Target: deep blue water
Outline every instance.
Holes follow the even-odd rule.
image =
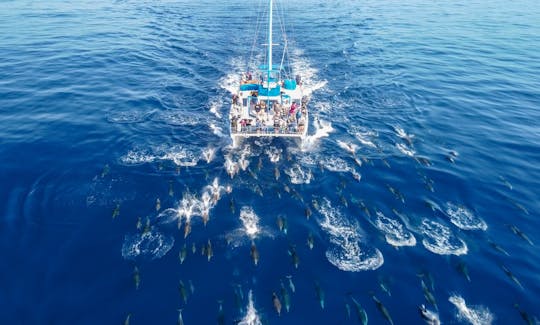
[[[0,246],[2,265],[0,272],[0,322],[6,324],[120,324],[131,314],[131,324],[176,323],[180,307],[185,324],[216,324],[221,300],[226,324],[244,318],[250,289],[259,317],[272,324],[358,324],[351,296],[364,307],[372,324],[386,323],[370,295],[374,295],[386,306],[395,324],[421,324],[417,306],[423,303],[431,310],[437,310],[423,295],[422,280],[435,299],[442,323],[466,323],[448,297],[461,296],[473,312],[490,314],[499,325],[525,323],[514,303],[532,319],[539,318],[540,284],[540,125],[540,2],[532,0],[496,1],[291,1],[285,15],[291,25],[291,60],[294,67],[304,67],[305,88],[312,89],[310,139],[303,144],[280,140],[249,141],[231,149],[226,119],[232,87],[242,69],[252,42],[255,10],[238,1],[0,1]],[[190,197],[200,200],[206,187],[215,180],[233,192],[222,191],[205,227],[199,215],[191,216],[192,232],[186,238],[173,219]],[[261,256],[256,267],[250,257],[251,238],[244,232],[240,209],[251,209],[258,216],[260,233],[253,240]],[[415,245],[395,248],[377,221],[395,222]],[[290,295],[291,310],[278,316],[272,305],[272,291],[283,300],[280,279]],[[139,216],[143,226],[149,221],[145,239],[154,251],[133,251],[144,230],[135,228]],[[243,159],[250,165],[231,179],[224,163]],[[210,261],[199,252],[210,239],[214,253]],[[277,216],[287,219],[288,234],[278,231]],[[315,284],[324,291],[325,309],[320,308]],[[201,153],[214,148],[215,158],[207,163]],[[186,284],[187,302],[182,301],[178,282]],[[178,257],[185,243],[188,253],[182,265]],[[134,267],[140,271],[139,289],[134,284]],[[355,157],[343,148],[345,143],[355,146]],[[310,231],[315,239],[312,251],[306,243]],[[286,275],[292,275],[296,291],[289,289]],[[470,215],[477,229],[468,229],[465,220]],[[298,269],[293,266],[291,250],[299,257]],[[522,287],[505,274],[503,267],[511,272]],[[470,280],[458,268],[466,264]],[[520,229],[531,243],[511,230]],[[300,183],[292,176],[307,175]],[[314,213],[306,219],[306,207]],[[392,295],[382,291],[383,282]]]

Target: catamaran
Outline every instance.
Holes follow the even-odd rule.
[[[301,75],[293,76],[290,66],[285,67],[284,63],[287,52],[287,37],[283,30],[283,51],[280,64],[273,64],[273,47],[280,44],[273,44],[273,0],[269,0],[268,13],[268,21],[267,46],[265,63],[259,66],[256,72],[246,71],[241,74],[241,80],[238,88],[233,95],[229,117],[232,142],[237,144],[239,139],[253,137],[276,137],[303,138],[307,135],[309,118],[308,109],[308,99],[303,93]]]

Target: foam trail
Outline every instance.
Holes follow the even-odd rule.
[[[488,227],[484,220],[476,216],[469,210],[462,206],[456,205],[447,201],[447,208],[446,213],[449,217],[451,222],[455,225],[461,229],[466,230],[479,230],[486,231]]]
[[[376,214],[376,218],[374,224],[379,230],[385,233],[385,238],[388,243],[389,244],[396,247],[403,246],[416,246],[416,239],[412,233],[406,230],[404,226],[398,220],[387,217],[381,212],[377,211]]]
[[[482,306],[475,307],[475,308],[467,306],[464,299],[458,295],[453,295],[449,297],[449,301],[457,307],[458,311],[457,316],[459,320],[463,320],[468,322],[473,325],[487,325],[491,324],[494,320],[494,316],[486,307]]]
[[[140,258],[154,260],[162,257],[171,249],[174,244],[174,237],[165,235],[153,229],[149,231],[141,234],[126,235],[122,248],[122,255],[124,259],[134,260]]]
[[[207,147],[209,148],[204,149],[202,153],[202,155],[206,162],[209,163],[215,158],[215,155],[216,149],[212,147]]]
[[[219,110],[219,107],[223,105],[223,104],[222,100],[218,99],[213,99],[215,100],[211,101],[209,105],[210,107],[209,109],[211,113],[213,113],[217,118],[221,119],[222,117],[222,115]]]
[[[252,290],[250,290],[248,296],[248,303],[246,315],[244,317],[238,324],[239,325],[262,325],[262,323],[258,315],[258,313],[254,306],[253,298],[252,294]]]
[[[358,146],[352,143],[347,142],[339,140],[337,140],[337,143],[339,147],[345,150],[351,154],[354,155],[356,151],[358,148]]]
[[[409,148],[405,145],[401,143],[397,143],[396,146],[397,149],[402,153],[407,156],[412,157],[414,156],[416,152],[411,148]]]
[[[325,198],[319,206],[318,211],[325,218],[318,221],[322,229],[328,234],[331,244],[326,252],[326,256],[329,262],[341,270],[345,271],[356,272],[366,270],[374,270],[380,267],[384,262],[383,254],[376,248],[368,246],[361,242],[360,230],[358,224],[353,224],[336,209],[331,206],[329,199]]]
[[[210,127],[213,133],[214,134],[219,137],[225,137],[225,136],[221,127],[218,126],[213,123],[210,123]]]
[[[285,170],[285,172],[290,178],[291,183],[294,184],[309,184],[313,178],[313,175],[310,169],[304,168],[297,164],[295,164],[290,168]]]
[[[254,212],[253,208],[245,206],[241,208],[240,215],[240,219],[243,225],[245,233],[252,239],[256,238],[261,231],[258,224],[259,218]]]
[[[462,255],[467,254],[468,250],[466,243],[461,239],[455,236],[447,226],[428,219],[423,219],[420,230],[425,237],[422,241],[424,247],[435,254],[446,255]]]

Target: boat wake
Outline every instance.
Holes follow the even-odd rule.
[[[187,167],[192,166],[196,166],[200,158],[200,153],[191,148],[180,145],[175,145],[173,146],[159,146],[149,150],[145,150],[135,149],[128,151],[128,153],[120,158],[121,162],[127,165],[135,165],[154,162],[154,161],[165,160],[173,161],[175,165]]]
[[[331,206],[329,200],[324,198],[317,211],[323,216],[323,219],[318,220],[319,224],[329,237],[330,245],[326,252],[326,256],[329,262],[341,270],[346,271],[355,272],[367,270],[374,270],[380,267],[384,263],[384,259],[382,253],[378,249],[361,242],[361,237],[359,225],[350,222],[336,209]]]
[[[390,218],[386,216],[381,212],[377,210],[376,217],[374,221],[374,226],[385,234],[385,238],[387,243],[395,247],[404,246],[416,246],[416,239],[414,235],[404,227],[402,223],[395,219]]]
[[[150,230],[142,233],[126,235],[122,247],[122,255],[124,259],[134,260],[138,259],[147,260],[152,260],[161,258],[174,246],[174,238],[170,236],[161,233],[154,229]]]
[[[482,306],[471,307],[467,306],[464,299],[460,296],[456,295],[449,296],[449,301],[457,307],[458,311],[457,318],[462,321],[466,321],[473,325],[487,325],[492,324],[494,320],[494,316],[486,307]]]
[[[488,227],[485,221],[479,217],[475,216],[471,211],[462,206],[456,205],[447,201],[447,206],[446,213],[449,217],[451,222],[459,228],[465,230],[479,230],[486,231]]]
[[[455,236],[447,226],[431,220],[423,219],[420,228],[421,233],[426,237],[421,241],[426,249],[436,254],[445,255],[464,255],[468,253],[468,248],[465,242],[461,239]]]

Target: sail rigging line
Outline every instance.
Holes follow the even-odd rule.
[[[264,8],[263,3],[264,0],[259,0],[258,5],[258,7],[256,11],[256,16],[255,31],[252,43],[249,59],[246,65],[246,69],[250,70],[250,66],[255,62],[254,56],[255,50],[257,47],[257,41],[259,33],[260,32],[263,20],[263,9],[261,8]]]

